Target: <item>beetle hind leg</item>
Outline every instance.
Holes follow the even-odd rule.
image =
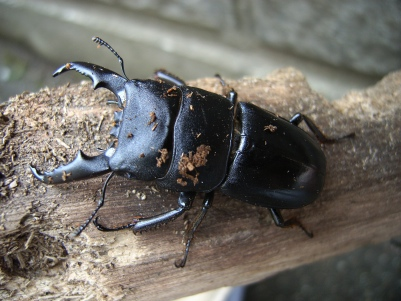
[[[308,237],[312,238],[313,237],[313,233],[307,230],[298,219],[294,218],[288,219],[289,220],[284,220],[279,209],[269,208],[268,208],[275,224],[277,226],[282,228],[286,228],[296,226],[300,227]]]
[[[326,144],[335,143],[343,139],[352,138],[355,136],[355,133],[351,133],[341,137],[337,138],[328,138],[318,127],[310,118],[303,114],[299,113],[297,113],[291,118],[289,122],[296,126],[297,126],[303,121],[305,122],[308,127],[320,142]]]

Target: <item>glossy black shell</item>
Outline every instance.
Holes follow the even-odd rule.
[[[155,180],[158,185],[164,188],[180,192],[210,192],[220,187],[224,194],[252,204],[270,208],[296,208],[304,206],[315,200],[323,188],[326,166],[325,157],[317,140],[294,124],[274,114],[249,103],[235,101],[226,97],[197,88],[184,85],[178,86],[161,81],[149,80],[127,80],[110,70],[96,65],[80,62],[73,62],[61,67],[55,74],[59,74],[73,69],[92,78],[95,88],[104,87],[114,92],[122,110],[115,113],[115,125],[110,133],[119,140],[102,154],[94,157],[88,157],[80,151],[75,160],[67,165],[58,167],[53,171],[42,174],[32,168],[33,173],[37,179],[46,183],[63,183],[98,176],[112,171],[121,176],[144,181]],[[183,158],[188,158],[198,153],[200,148],[203,152],[204,163],[182,171]]]
[[[239,148],[235,150],[235,154],[228,171],[227,177],[221,187],[223,193],[237,199],[256,205],[272,208],[297,208],[308,204],[315,200],[321,191],[324,183],[326,164],[325,157],[317,141],[306,132],[284,119],[270,112],[264,110],[252,104],[240,102],[237,109],[237,118],[241,123]]]
[[[191,208],[197,192],[203,192],[203,205],[192,224],[186,231],[186,245],[183,258],[175,263],[176,267],[184,267],[194,234],[212,205],[215,190],[220,189],[226,195],[251,204],[268,208],[274,222],[279,227],[299,226],[309,237],[314,236],[295,218],[284,220],[279,209],[299,208],[315,201],[323,187],[326,169],[326,160],[317,140],[297,126],[303,120],[321,143],[330,143],[339,140],[327,138],[307,116],[297,113],[289,121],[249,103],[237,102],[237,93],[232,89],[225,95],[216,94],[194,87],[187,86],[184,81],[164,70],[155,71],[155,80],[128,79],[125,73],[123,60],[110,45],[98,37],[94,37],[93,41],[108,48],[119,60],[124,76],[97,65],[83,62],[73,62],[63,65],[55,72],[54,76],[70,70],[74,70],[92,79],[95,89],[102,87],[114,93],[117,99],[107,103],[115,103],[119,109],[114,115],[114,124],[110,134],[116,138],[107,149],[92,157],[79,151],[74,161],[43,174],[31,165],[31,171],[38,180],[48,184],[58,184],[100,176],[108,173],[101,192],[101,197],[96,208],[89,217],[72,235],[79,235],[92,220],[98,230],[105,231],[116,231],[128,229],[138,232],[159,226],[175,219]],[[148,217],[136,217],[128,224],[112,228],[99,224],[97,213],[105,201],[108,184],[114,175],[145,181],[155,181],[160,187],[179,192],[176,208]],[[220,82],[224,88],[228,88],[220,77]]]

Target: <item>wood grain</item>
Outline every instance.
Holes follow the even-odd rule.
[[[42,90],[37,93],[26,93],[16,96],[3,106],[0,121],[3,133],[0,158],[2,178],[1,197],[0,243],[2,299],[24,300],[43,297],[55,299],[74,298],[104,300],[169,300],[217,288],[254,282],[280,271],[349,251],[364,245],[384,241],[401,234],[401,173],[400,160],[401,138],[401,72],[390,74],[375,86],[364,91],[349,92],[343,99],[330,103],[313,91],[299,71],[287,68],[261,79],[249,78],[227,82],[239,93],[240,101],[250,101],[288,119],[299,110],[311,117],[327,135],[337,137],[354,131],[357,137],[336,144],[323,146],[328,162],[325,188],[319,199],[313,204],[300,209],[282,211],[285,218],[296,216],[315,234],[311,240],[299,229],[282,229],[275,227],[266,209],[252,206],[217,193],[213,206],[196,234],[186,267],[182,269],[174,268],[174,261],[182,256],[184,223],[193,219],[201,204],[201,196],[189,213],[161,228],[138,235],[128,231],[106,233],[97,231],[92,224],[77,238],[71,239],[67,236],[86,219],[95,207],[104,177],[62,185],[43,185],[32,178],[28,167],[31,162],[43,170],[48,170],[73,159],[79,148],[88,154],[95,154],[98,148],[106,148],[108,141],[108,132],[111,128],[113,107],[105,105],[106,100],[112,97],[107,91],[93,91],[89,83]],[[117,177],[109,186],[106,204],[99,212],[102,223],[113,226],[129,223],[134,216],[148,216],[168,210],[176,205],[177,194],[161,190],[152,182],[131,181]],[[217,79],[210,78],[189,83],[219,94],[222,89]]]

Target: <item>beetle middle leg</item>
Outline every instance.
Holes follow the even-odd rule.
[[[305,115],[300,113],[296,113],[289,121],[291,123],[296,126],[298,126],[302,121],[306,121],[305,122],[308,127],[320,142],[326,144],[335,143],[339,141],[340,140],[347,138],[351,138],[355,136],[355,133],[351,133],[347,135],[343,136],[339,138],[328,138],[318,127],[310,118]]]
[[[207,193],[206,192],[204,199],[202,208],[200,212],[193,223],[192,226],[186,234],[187,240],[185,249],[183,257],[181,260],[175,262],[175,266],[178,268],[179,267],[184,267],[187,260],[188,255],[191,242],[194,237],[194,234],[204,218],[209,208],[211,207],[214,196],[214,191],[211,192]]]
[[[288,220],[284,220],[279,209],[272,208],[268,208],[270,212],[274,222],[276,226],[283,228],[291,227],[296,226],[300,227],[305,233],[308,237],[312,238],[313,237],[313,233],[308,231],[297,218],[292,218]]]
[[[109,228],[102,225],[98,222],[98,217],[93,220],[94,223],[98,230],[103,231],[118,231],[130,228],[135,232],[138,232],[159,226],[173,220],[181,215],[192,207],[192,204],[196,194],[195,192],[181,192],[178,201],[178,208],[152,217],[134,219],[133,223],[114,228]],[[202,208],[191,227],[186,234],[187,241],[183,257],[175,262],[175,267],[184,267],[187,259],[191,243],[194,237],[195,232],[203,220],[209,208],[211,207],[214,196],[214,191],[206,193],[204,199]]]

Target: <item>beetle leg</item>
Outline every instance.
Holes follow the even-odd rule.
[[[47,184],[56,184],[65,183],[73,181],[78,180],[95,177],[110,172],[109,161],[109,157],[107,156],[108,150],[106,152],[100,155],[92,157],[86,155],[80,150],[77,155],[73,161],[66,165],[60,166],[50,172],[40,173],[34,166],[30,166],[31,171],[36,179]],[[115,148],[109,148],[109,150],[113,150]]]
[[[237,99],[238,95],[236,91],[232,89],[231,89],[229,93],[226,96],[227,99],[231,102],[234,107],[235,107],[237,103]]]
[[[140,218],[134,219],[134,222],[126,225],[115,228],[109,228],[99,224],[97,217],[93,222],[99,231],[117,231],[129,228],[132,228],[134,232],[137,232],[150,229],[169,222],[173,220],[178,217],[191,208],[194,199],[196,194],[195,192],[181,192],[178,201],[178,208],[172,210],[158,215],[146,218]]]
[[[228,94],[225,95],[225,96],[233,105],[234,106],[236,105],[237,101],[238,94],[237,93],[234,89],[231,88]],[[215,74],[215,77],[219,79],[221,84],[223,88],[223,90],[225,90],[224,88],[228,87],[228,86],[225,81],[220,75],[221,74]]]
[[[296,113],[290,120],[289,122],[297,126],[304,120],[306,124],[320,142],[323,143],[328,144],[337,142],[342,139],[355,137],[355,133],[351,133],[342,137],[338,138],[329,138],[325,136],[325,135],[310,118],[305,115],[300,113]]]
[[[188,255],[191,242],[194,237],[194,234],[204,218],[209,208],[211,207],[214,196],[214,191],[208,193],[206,193],[204,199],[202,208],[200,212],[196,218],[190,229],[187,233],[187,240],[183,258],[180,260],[175,262],[175,266],[178,268],[179,267],[184,267],[187,260]]]
[[[174,75],[163,69],[159,69],[154,72],[154,77],[160,79],[173,85],[180,86],[186,86],[185,81],[184,81],[180,78],[178,76]]]
[[[114,172],[112,172],[107,178],[102,188],[101,198],[98,202],[98,204],[96,208],[92,213],[88,219],[75,231],[69,235],[70,237],[71,238],[72,238],[79,235],[88,225],[97,213],[98,211],[104,204],[106,189],[109,182],[114,175]]]
[[[269,208],[268,208],[270,212],[276,226],[283,228],[291,227],[296,226],[300,227],[305,233],[308,237],[312,238],[313,237],[313,233],[308,231],[296,218],[292,218],[288,220],[284,220],[279,209]]]

